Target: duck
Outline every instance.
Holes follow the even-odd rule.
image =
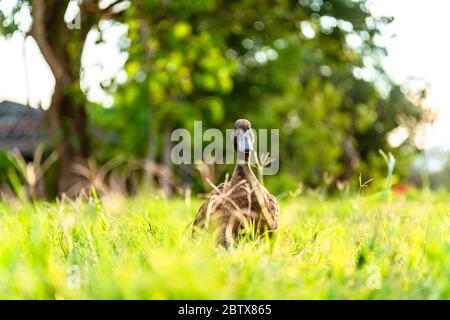
[[[192,233],[194,237],[199,231],[204,229],[213,230],[216,242],[225,247],[232,245],[240,235],[250,232],[259,237],[265,235],[271,237],[277,233],[279,225],[279,205],[276,197],[270,193],[259,181],[253,172],[250,165],[250,157],[254,151],[254,136],[251,123],[246,119],[239,119],[235,122],[233,133],[231,137],[236,157],[236,163],[231,178],[217,186],[213,186],[213,189],[199,209],[194,220]]]

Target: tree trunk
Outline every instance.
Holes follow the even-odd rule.
[[[83,162],[89,155],[89,140],[87,126],[87,114],[84,105],[76,106],[73,102],[70,96],[64,93],[62,86],[56,86],[51,105],[47,112],[47,114],[51,130],[52,141],[59,155],[59,167],[58,188],[59,192],[66,192],[79,181],[73,171],[74,164]]]
[[[82,95],[79,85],[81,62],[81,56],[87,34],[92,26],[92,18],[87,16],[81,7],[83,25],[80,30],[69,30],[64,20],[64,15],[67,8],[67,3],[63,1],[51,0],[32,0],[32,11],[33,23],[31,33],[41,51],[55,78],[55,88],[50,107],[47,111],[47,117],[50,131],[49,136],[59,155],[59,164],[58,187],[59,192],[65,192],[76,183],[76,177],[72,170],[73,165],[89,155],[89,140],[87,126],[87,114],[84,103],[76,104],[73,95],[78,94]],[[75,45],[69,49],[69,43]],[[74,88],[78,92],[73,92]]]

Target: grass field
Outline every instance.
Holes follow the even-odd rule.
[[[45,203],[0,203],[0,299],[206,299],[210,298],[223,299],[398,299],[450,299],[450,194],[416,194],[396,196],[390,201],[379,196],[345,197],[324,200],[318,196],[302,196],[281,200],[281,227],[279,235],[273,240],[245,241],[228,250],[215,246],[207,235],[194,240],[190,236],[190,224],[200,203],[200,199],[187,203],[183,200],[160,200],[142,196],[131,199],[69,201],[57,204]]]

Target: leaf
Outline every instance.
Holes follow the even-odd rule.
[[[192,29],[191,25],[185,22],[179,22],[177,23],[176,23],[173,29],[173,33],[176,39],[182,39],[186,37],[191,34]]]

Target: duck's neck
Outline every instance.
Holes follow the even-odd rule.
[[[249,163],[247,161],[246,163],[240,164],[236,164],[231,180],[232,183],[237,183],[243,180],[247,180],[248,181],[252,180],[252,182],[257,182],[257,179],[252,170]]]

